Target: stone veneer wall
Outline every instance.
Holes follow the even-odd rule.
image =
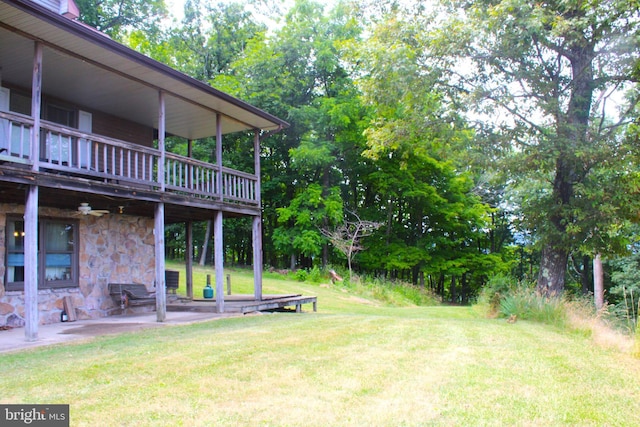
[[[102,217],[88,216],[77,217],[79,225],[79,287],[56,289],[42,289],[38,291],[38,299],[40,324],[59,323],[63,297],[71,296],[79,319],[98,318],[121,312],[108,293],[108,283],[144,283],[149,291],[154,291],[155,269],[155,261],[153,219],[117,214],[110,214]],[[24,205],[0,204],[0,326],[24,326],[24,291],[6,291],[4,286],[6,257],[5,232],[7,214],[24,215]],[[40,208],[39,216],[57,218],[70,218],[70,212],[56,209]],[[140,307],[136,310],[152,310],[154,307]]]

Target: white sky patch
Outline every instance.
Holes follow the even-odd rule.
[[[172,20],[174,19],[179,22],[183,19],[184,15],[184,0],[165,0],[170,14],[170,19]]]

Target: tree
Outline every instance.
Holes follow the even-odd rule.
[[[618,130],[629,123],[638,100],[637,95],[630,97],[626,105],[612,114],[615,96],[637,81],[637,58],[640,53],[639,36],[640,15],[636,1],[618,0],[528,2],[523,0],[484,0],[475,2],[451,1],[450,17],[431,30],[430,53],[442,73],[441,85],[466,96],[477,120],[490,124],[493,141],[501,141],[510,152],[501,166],[509,168],[512,186],[520,191],[520,205],[529,229],[534,231],[541,249],[541,258],[537,284],[538,290],[548,295],[556,295],[563,291],[568,257],[571,252],[611,254],[624,246],[624,239],[619,239],[614,230],[620,230],[638,205],[632,196],[637,185],[637,176],[630,166],[629,146],[623,143]]]
[[[487,253],[485,231],[488,225],[491,210],[475,192],[474,176],[461,154],[470,149],[474,134],[459,114],[454,100],[433,85],[438,81],[427,61],[423,35],[424,24],[419,15],[402,13],[396,10],[377,23],[369,38],[358,45],[353,58],[361,66],[359,82],[373,117],[365,132],[367,145],[363,155],[372,162],[374,169],[363,181],[374,197],[362,210],[368,219],[385,224],[367,240],[368,251],[358,257],[361,266],[374,271],[383,271],[393,278],[406,278],[416,284],[425,282],[425,276],[441,295],[448,293],[452,300],[466,300],[495,268],[496,257]],[[447,291],[443,285],[445,281],[452,284]]]
[[[353,213],[356,218],[356,221],[348,221],[332,230],[324,228],[321,231],[330,241],[334,247],[344,255],[347,259],[350,278],[352,278],[352,261],[354,256],[364,248],[361,243],[361,239],[372,234],[384,224],[371,221],[363,221],[357,214]]]
[[[114,39],[122,39],[126,30],[139,29],[151,34],[157,34],[158,23],[168,14],[164,0],[75,0],[80,12],[79,20],[107,34]]]
[[[291,268],[294,269],[296,264],[296,255],[300,254],[307,259],[311,259],[321,253],[323,240],[321,228],[327,218],[329,223],[334,223],[342,219],[342,204],[339,194],[335,191],[327,197],[323,196],[322,186],[316,184],[310,184],[307,188],[299,192],[287,207],[278,208],[278,222],[280,226],[274,230],[273,235],[274,245],[280,250],[291,255]]]
[[[230,87],[236,87],[240,97],[270,112],[288,120],[292,125],[280,133],[265,140],[263,147],[263,191],[265,231],[265,257],[272,264],[284,262],[282,251],[287,251],[287,261],[302,256],[308,264],[312,256],[324,265],[328,262],[327,240],[319,231],[319,227],[328,227],[342,222],[341,216],[325,215],[324,212],[342,212],[343,199],[350,203],[353,199],[347,189],[358,170],[359,154],[357,147],[363,145],[362,120],[364,113],[358,92],[342,61],[343,46],[359,34],[360,28],[347,7],[339,6],[325,15],[324,8],[320,3],[306,0],[299,0],[293,6],[285,18],[282,26],[265,38],[256,37],[247,46],[242,59],[231,64],[228,73],[214,80]],[[302,206],[315,220],[311,222],[301,219],[295,209]]]

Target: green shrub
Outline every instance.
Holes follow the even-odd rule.
[[[310,270],[308,272],[308,276],[307,281],[309,281],[313,283],[321,283],[326,281],[328,275],[327,273],[316,266],[315,266]]]
[[[307,271],[303,269],[300,269],[296,271],[294,276],[297,281],[302,282],[306,281],[308,277],[308,275]]]
[[[301,282],[320,283],[327,281],[328,274],[324,270],[315,266],[311,269],[300,269],[295,271],[294,276],[296,280]]]
[[[513,292],[518,288],[517,280],[507,275],[497,275],[490,279],[488,283],[482,289],[478,297],[476,304],[490,316],[495,316],[499,314],[502,299]]]

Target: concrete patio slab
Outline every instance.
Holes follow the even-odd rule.
[[[237,313],[227,313],[223,314],[194,312],[168,312],[165,322],[157,322],[155,312],[141,314],[111,316],[97,319],[83,320],[72,322],[63,322],[38,326],[38,339],[34,341],[26,341],[24,328],[14,328],[7,330],[0,330],[0,353],[14,352],[44,346],[92,339],[97,336],[115,334],[143,329],[185,324],[207,321],[221,318],[242,315]]]

